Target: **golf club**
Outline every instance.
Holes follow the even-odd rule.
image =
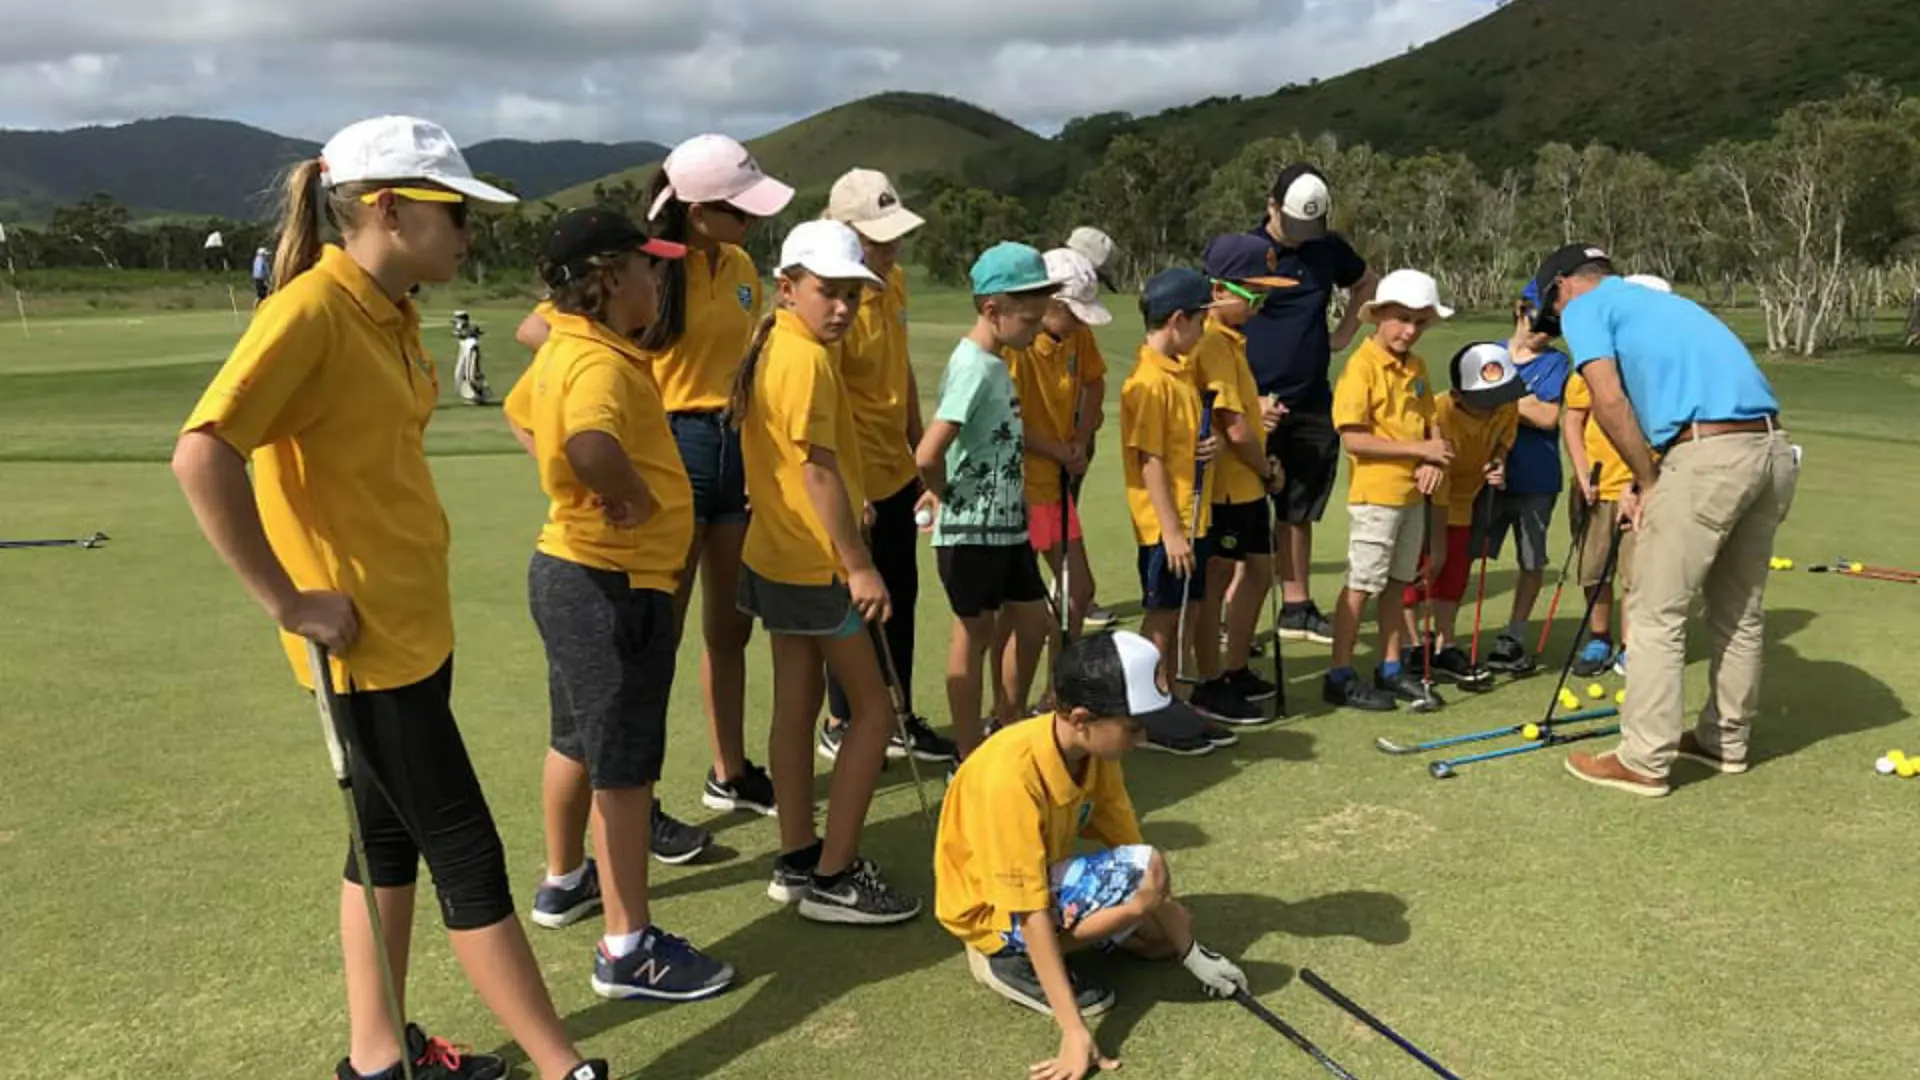
[[[1873,565],[1860,563],[1856,560],[1841,557],[1835,561],[1834,568],[1846,567],[1849,572],[1873,575],[1912,578],[1920,578],[1920,571]]]
[[[1412,755],[1464,745],[1524,735],[1531,729],[1538,730],[1538,723],[1529,721],[1480,731],[1445,737],[1409,744],[1402,744],[1383,736],[1375,739],[1376,749],[1392,755]],[[1556,718],[1553,722],[1555,727],[1618,716],[1618,708],[1609,706],[1570,714]]]
[[[1920,584],[1920,576],[1908,572],[1864,566],[1856,571],[1851,563],[1842,562],[1834,565],[1816,565],[1808,568],[1811,573],[1830,573],[1838,577],[1844,577],[1898,583]]]
[[[58,548],[65,547],[76,547],[84,549],[92,549],[100,546],[110,538],[106,534],[97,531],[86,537],[77,538],[22,540],[0,540],[0,549]]]
[[[1336,1062],[1290,1025],[1268,1009],[1244,989],[1235,991],[1232,999],[1276,1031],[1322,1066],[1330,1074],[1344,1080],[1359,1080],[1354,1075]]]
[[[340,727],[343,706],[332,683],[330,658],[325,645],[310,639],[307,643],[309,666],[324,737],[336,781],[342,794],[352,851],[378,958],[384,994],[394,1032],[402,1041],[401,1063],[404,1080],[413,1080],[413,1062],[405,1047],[406,1020],[400,1004],[376,897],[359,816],[355,802],[344,736]]]
[[[1585,499],[1584,494],[1576,507],[1576,519],[1573,523],[1575,538],[1564,559],[1535,651],[1536,655],[1544,652],[1567,577],[1576,555],[1584,549],[1588,526],[1592,519],[1592,504]],[[1596,463],[1590,469],[1590,489],[1598,491],[1601,466]],[[1584,632],[1586,625],[1583,621],[1580,631]]]
[[[1052,656],[1051,672],[1052,680],[1057,682],[1060,654],[1072,638],[1071,560],[1072,554],[1070,524],[1073,519],[1073,507],[1071,485],[1072,477],[1064,463],[1059,470],[1060,500],[1060,563],[1055,576],[1056,595],[1055,612],[1059,628],[1058,638],[1050,651]],[[1068,378],[1074,397],[1071,426],[1066,439],[1078,442],[1078,427],[1081,417],[1082,394],[1078,381],[1078,350],[1069,355],[1067,366]]]
[[[1487,512],[1480,533],[1482,543],[1479,557],[1477,593],[1469,660],[1469,670],[1476,673],[1480,671],[1478,660],[1478,651],[1480,642],[1488,566],[1490,559],[1493,498],[1484,500]]]
[[[1199,681],[1189,668],[1186,631],[1187,613],[1192,601],[1193,578],[1201,569],[1197,543],[1200,538],[1199,522],[1204,492],[1206,464],[1196,459],[1191,519],[1192,526],[1189,540],[1195,563],[1193,569],[1185,576],[1183,599],[1177,622],[1175,647],[1177,655],[1176,666],[1176,681],[1184,685],[1195,686]],[[1210,389],[1202,392],[1202,407],[1197,442],[1203,442],[1211,437],[1212,417],[1217,392]]]
[[[1433,505],[1431,495],[1423,497],[1423,526],[1427,558],[1421,569],[1420,591],[1422,599],[1423,626],[1421,647],[1423,660],[1421,676],[1422,698],[1410,704],[1411,712],[1420,713],[1434,711],[1441,707],[1442,702],[1434,691],[1432,679],[1433,661],[1433,582],[1434,552]]]
[[[1275,691],[1274,716],[1279,719],[1288,715],[1286,700],[1286,676],[1281,644],[1281,624],[1282,610],[1281,599],[1282,583],[1278,572],[1280,547],[1284,540],[1279,514],[1273,508],[1269,499],[1271,568],[1268,593],[1270,622],[1269,644],[1273,662]],[[1280,467],[1278,459],[1270,459],[1270,466],[1277,471]]]
[[[1336,989],[1310,969],[1301,969],[1301,979],[1331,1002],[1394,1043],[1439,1076],[1452,1080],[1461,1079],[1383,1022]]]
[[[1523,745],[1432,762],[1428,767],[1430,775],[1437,780],[1448,779],[1457,774],[1457,769],[1463,766],[1510,757],[1568,744],[1618,734],[1620,725],[1614,724],[1571,734],[1564,734],[1548,729],[1541,729],[1539,738]]]
[[[867,623],[867,628],[881,662],[881,671],[889,696],[902,744],[907,748],[906,757],[924,820],[930,830],[934,829],[934,820],[914,753],[912,738],[908,725],[911,713],[882,623],[875,621]]]

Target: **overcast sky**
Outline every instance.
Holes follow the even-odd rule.
[[[709,129],[750,137],[829,106],[882,90],[922,90],[968,99],[1048,135],[1073,116],[1112,110],[1148,112],[1214,95],[1259,93],[1364,66],[1444,34],[1493,9],[1491,0],[887,0],[863,11],[844,0],[72,0],[0,0],[0,127],[59,128],[180,114],[229,118],[317,141],[354,119],[381,112],[408,112],[436,119],[467,144],[492,137],[677,140]]]

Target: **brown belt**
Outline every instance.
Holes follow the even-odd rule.
[[[1663,453],[1683,444],[1691,442],[1698,438],[1708,438],[1727,434],[1744,433],[1762,433],[1780,429],[1781,425],[1777,415],[1750,420],[1730,421],[1699,421],[1683,425],[1678,434],[1661,449]]]

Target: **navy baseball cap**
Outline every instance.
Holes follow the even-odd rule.
[[[1161,271],[1147,281],[1142,294],[1143,311],[1148,322],[1159,323],[1179,312],[1196,312],[1211,308],[1213,301],[1212,285],[1207,276],[1191,269],[1182,267]]]
[[[1268,239],[1248,233],[1234,233],[1215,236],[1207,245],[1202,256],[1206,274],[1217,280],[1245,283],[1270,288],[1285,288],[1300,284],[1297,280],[1277,274],[1278,253]]]

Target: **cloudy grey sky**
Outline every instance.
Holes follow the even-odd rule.
[[[0,0],[0,127],[59,128],[177,114],[230,118],[317,141],[359,116],[406,111],[441,121],[464,143],[495,137],[677,140],[708,129],[749,137],[835,104],[883,90],[921,90],[965,98],[1049,135],[1073,116],[1112,110],[1147,112],[1213,95],[1254,94],[1363,66],[1444,34],[1493,9],[1491,0],[882,0],[862,11],[844,0],[70,0]]]

